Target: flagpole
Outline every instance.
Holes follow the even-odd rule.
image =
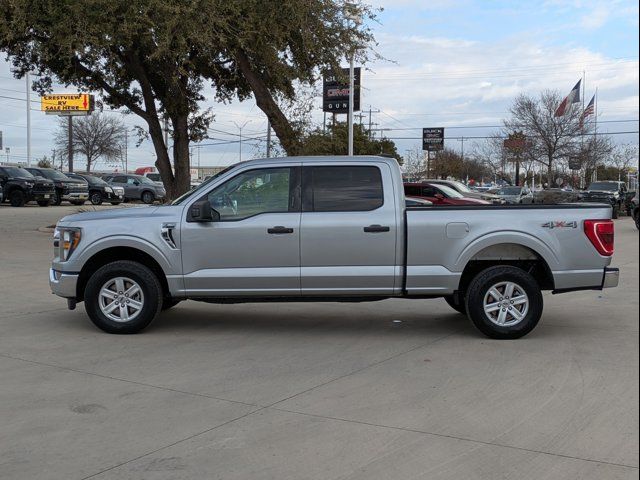
[[[581,126],[581,154],[583,165],[586,160],[586,156],[584,150],[584,119],[583,119],[585,107],[585,99],[586,85],[585,87],[586,79],[586,73],[583,69],[582,84],[582,110],[581,117],[582,115]],[[582,178],[582,175],[579,176]]]

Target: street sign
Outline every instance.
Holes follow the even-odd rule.
[[[434,151],[438,151],[443,150],[444,146],[444,128],[423,128],[422,146],[422,150],[425,150],[429,152]]]
[[[568,165],[570,170],[581,170],[582,166],[582,162],[581,158],[577,157],[570,157],[568,161]]]
[[[60,115],[88,115],[94,110],[94,100],[93,95],[79,93],[77,94],[56,94],[46,95],[41,97],[41,110],[47,114]]]
[[[329,74],[323,78],[323,111],[330,113],[349,113],[349,68],[342,68],[342,76],[340,79],[334,74]],[[360,110],[360,96],[361,74],[361,68],[357,66],[354,70],[354,88],[355,92],[354,99],[354,112]],[[347,80],[342,81],[343,78]]]

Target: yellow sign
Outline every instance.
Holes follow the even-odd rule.
[[[92,95],[86,94],[53,94],[49,95],[41,96],[41,110],[47,113],[62,114],[72,114],[75,112],[80,113],[84,112],[87,113],[93,110],[93,103]]]

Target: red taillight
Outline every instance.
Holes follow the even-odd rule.
[[[612,256],[614,252],[614,225],[612,220],[584,220],[584,229],[585,233],[600,255],[605,256]]]

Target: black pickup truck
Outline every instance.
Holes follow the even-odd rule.
[[[54,205],[60,205],[63,200],[69,201],[72,205],[83,205],[89,198],[89,191],[87,182],[84,180],[70,178],[61,172],[57,170],[49,168],[33,167],[29,167],[25,169],[35,176],[43,177],[53,181],[55,188],[55,192],[51,203]]]
[[[21,207],[30,201],[36,201],[40,206],[44,207],[49,206],[52,199],[55,193],[55,188],[53,182],[45,178],[35,177],[23,168],[10,166],[0,166],[0,180],[4,193],[4,200],[8,200],[13,207]]]
[[[625,196],[627,192],[627,188],[625,183],[620,181],[598,181],[590,184],[586,191],[582,193],[580,201],[592,203],[608,203],[612,206],[613,210],[612,218],[617,219],[620,212],[624,207]]]

